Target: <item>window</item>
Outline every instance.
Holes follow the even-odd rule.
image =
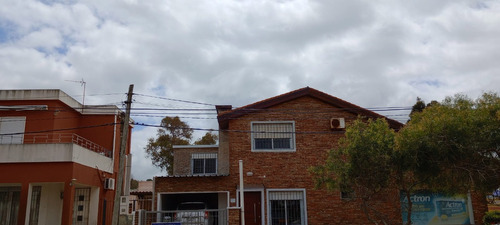
[[[0,224],[17,224],[17,217],[19,209],[20,200],[20,196],[21,186],[16,186],[14,187],[0,187]]]
[[[305,206],[305,202],[304,191],[268,191],[269,205],[269,224],[274,225],[301,225],[305,224],[306,213]]]
[[[346,200],[350,200],[355,198],[355,192],[353,191],[341,191],[341,199]]]
[[[195,154],[192,154],[192,174],[213,174],[217,173],[217,153],[199,153]]]
[[[33,186],[32,189],[31,201],[29,221],[29,225],[36,225],[38,224],[39,216],[40,202],[42,186]]]
[[[252,150],[261,151],[259,150],[294,151],[295,149],[295,128],[293,122],[252,122],[251,126],[252,132]]]
[[[25,128],[25,124],[26,118],[24,117],[0,117],[0,144],[21,144],[23,143]],[[4,134],[6,135],[1,135]]]

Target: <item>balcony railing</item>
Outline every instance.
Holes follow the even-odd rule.
[[[112,151],[109,150],[85,138],[73,133],[51,133],[47,134],[24,134],[24,141],[20,141],[13,138],[11,143],[6,140],[9,137],[5,136],[3,137],[2,144],[11,144],[21,143],[26,144],[40,144],[69,143],[73,143],[92,151],[108,157],[112,157]]]

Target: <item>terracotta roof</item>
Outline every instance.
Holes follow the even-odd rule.
[[[139,193],[152,192],[153,190],[153,181],[139,181],[138,184],[138,188],[133,190],[130,191],[134,193]]]
[[[364,116],[371,118],[385,118],[389,124],[394,129],[399,129],[404,126],[402,123],[385,117],[379,114],[361,107],[325,93],[309,87],[306,87],[260,101],[241,107],[231,110],[220,112],[218,116],[219,125],[221,129],[228,129],[229,120],[240,117],[244,115],[264,109],[305,96],[313,97],[324,102],[351,113]]]

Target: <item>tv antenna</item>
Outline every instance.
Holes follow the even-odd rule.
[[[78,83],[82,84],[80,85],[83,86],[83,90],[82,105],[85,106],[85,95],[86,83],[83,79],[83,77],[81,81],[71,80],[65,80],[65,81]]]

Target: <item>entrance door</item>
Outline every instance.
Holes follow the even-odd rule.
[[[244,192],[245,212],[245,224],[248,225],[261,225],[261,192]]]
[[[73,212],[73,225],[88,225],[89,214],[90,198],[90,188],[76,188],[75,190],[75,194]]]

